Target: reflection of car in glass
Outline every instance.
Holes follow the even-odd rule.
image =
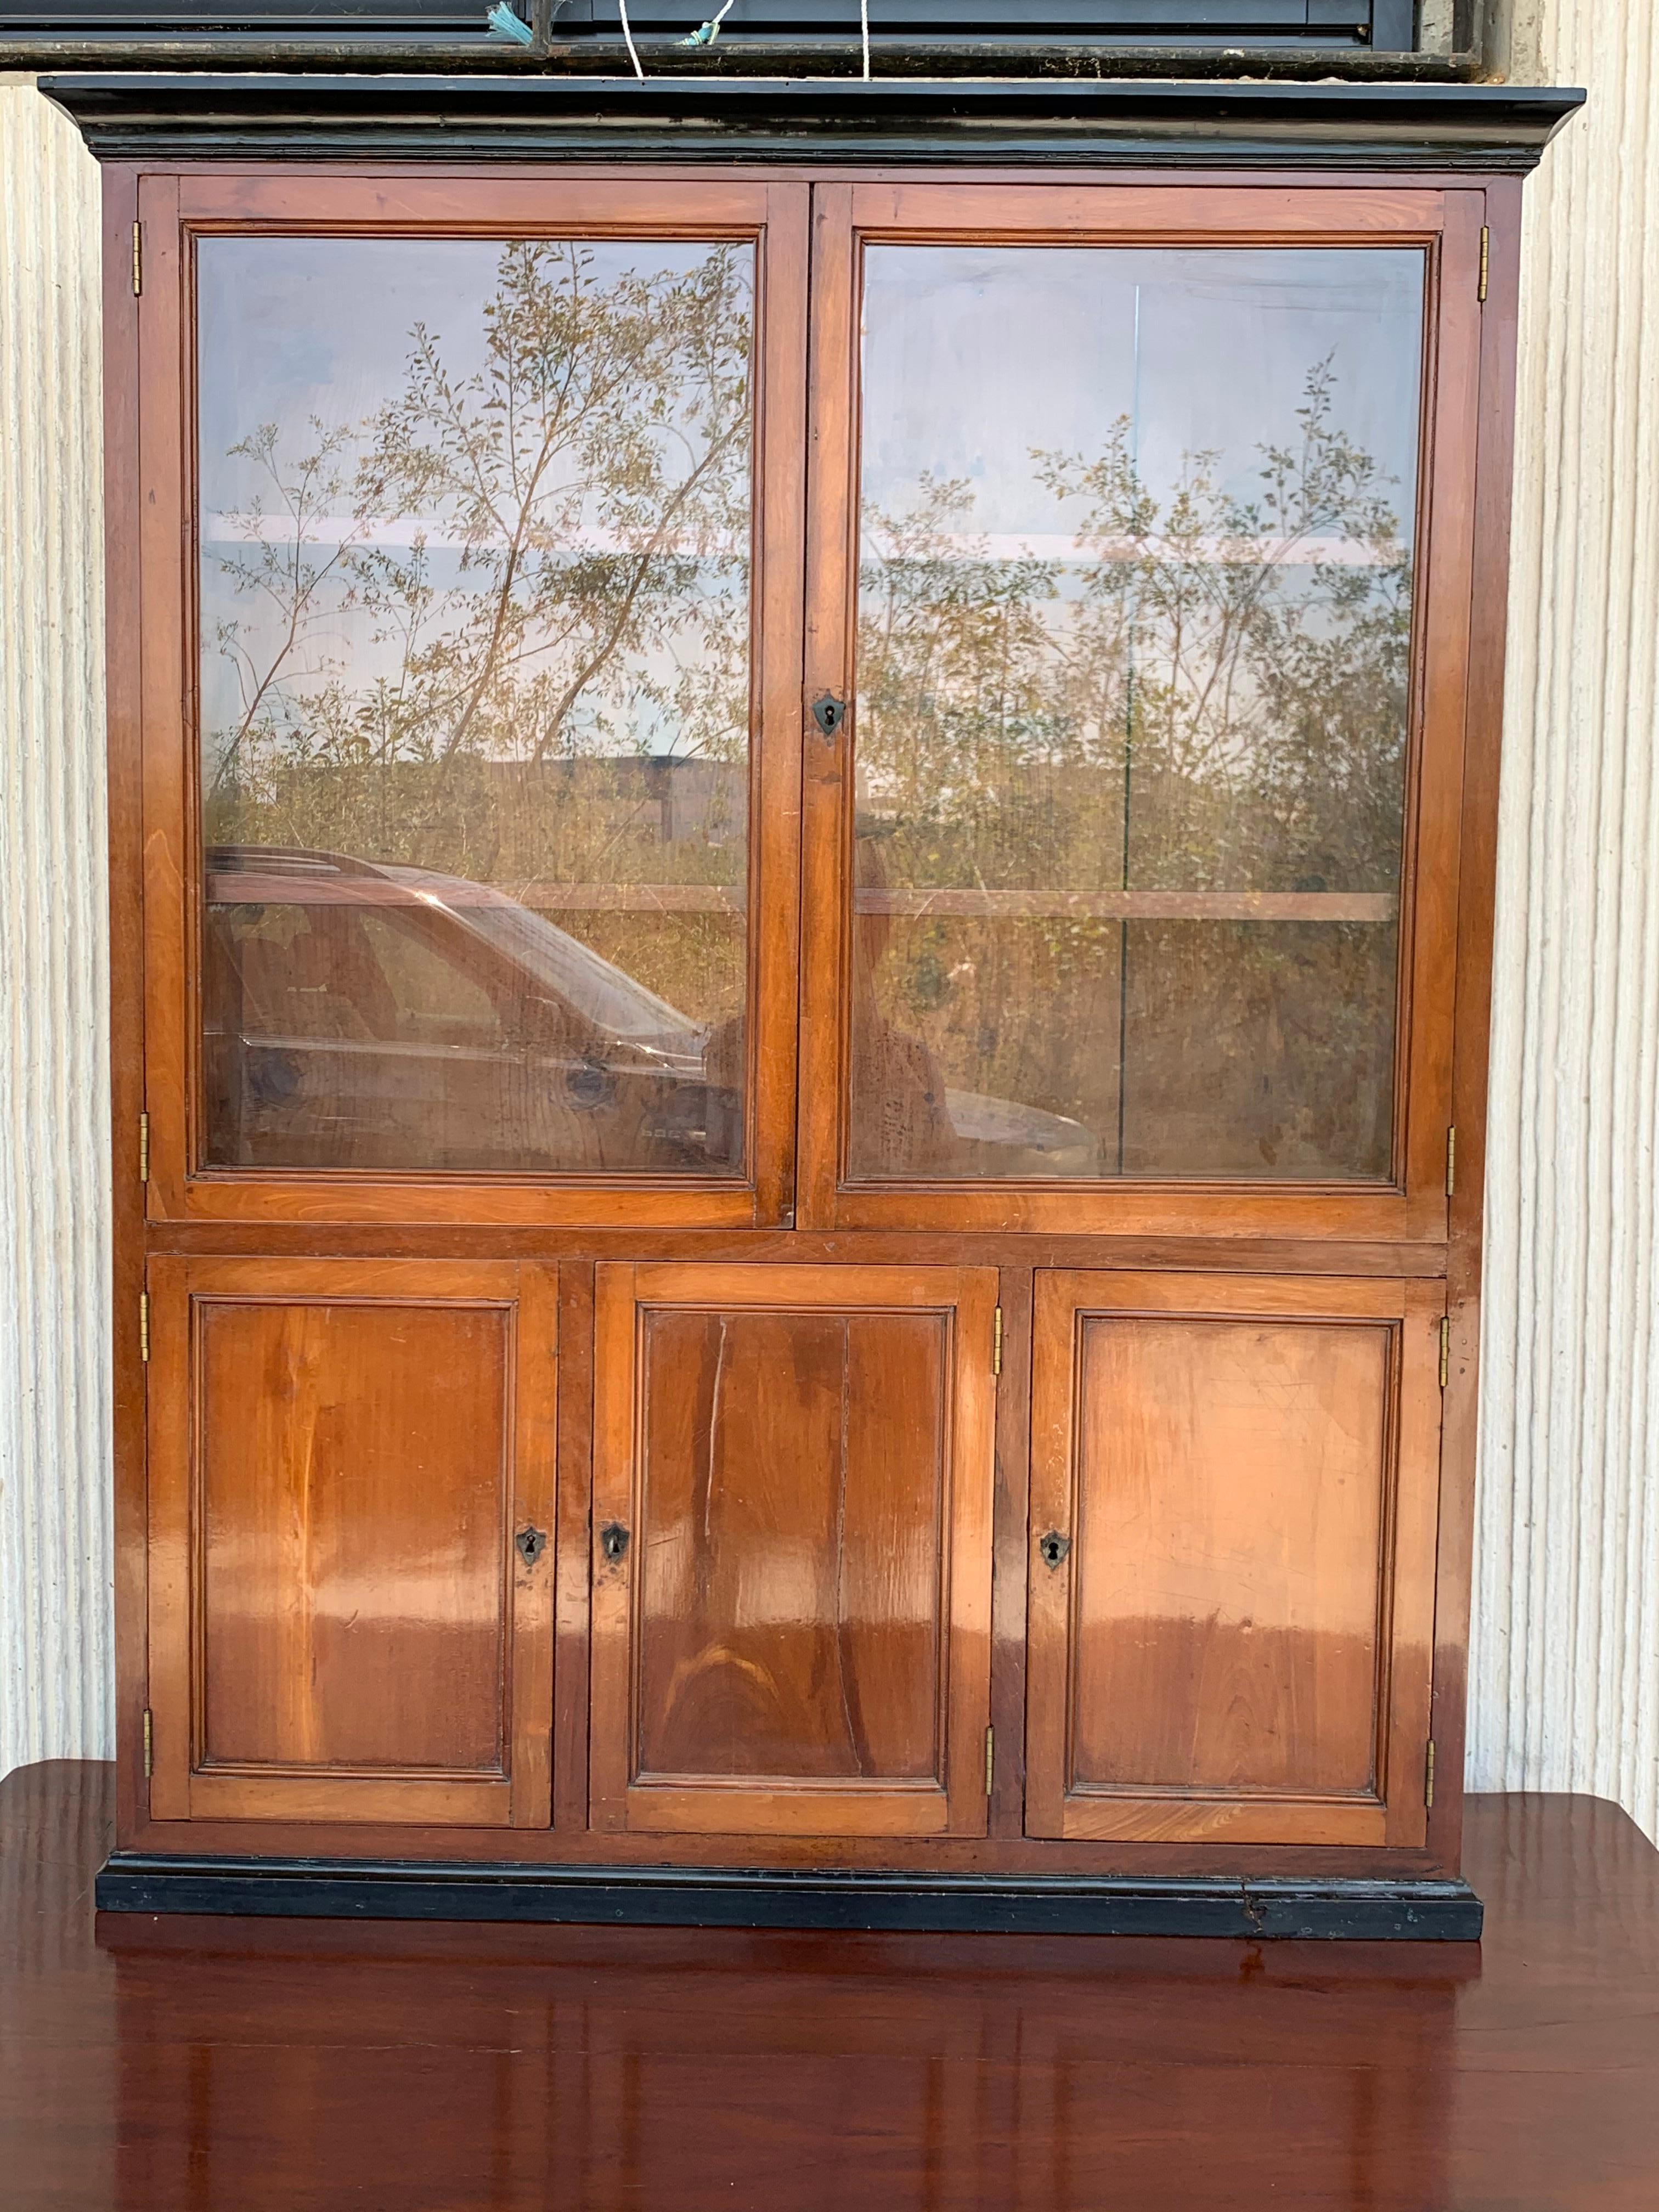
[[[224,1165],[535,1173],[737,1174],[743,1165],[742,1037],[738,1023],[702,1027],[547,919],[492,886],[435,872],[302,849],[217,846],[208,853],[204,1008],[210,1161]],[[945,1093],[961,1175],[1073,1176],[1097,1172],[1095,1139],[1079,1123],[1018,1104],[954,1091]]]
[[[377,865],[319,851],[222,846],[208,853],[204,996],[210,1158],[222,1164],[533,1172],[644,1171],[731,1174],[742,1166],[741,1057],[734,1030],[709,1033],[547,919],[491,886],[410,867]]]
[[[975,1177],[1088,1178],[1100,1175],[1098,1143],[1093,1133],[1078,1121],[1012,1102],[947,1088],[945,1093],[946,1114],[963,1157],[958,1173]]]

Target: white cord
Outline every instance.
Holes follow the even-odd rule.
[[[628,52],[636,77],[643,81],[645,75],[633,38],[629,15],[627,0],[618,0],[622,29]]]
[[[871,79],[871,61],[868,0],[860,0],[860,21],[863,80],[867,81]]]

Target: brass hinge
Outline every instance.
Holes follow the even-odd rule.
[[[139,1337],[141,1362],[148,1363],[150,1354],[149,1334],[149,1299],[147,1292],[139,1295]]]
[[[143,227],[140,222],[135,221],[132,225],[131,257],[131,289],[135,297],[141,295],[143,284]]]
[[[1004,1328],[1004,1321],[1002,1310],[1000,1305],[994,1310],[993,1371],[994,1376],[1000,1376],[1002,1370],[1002,1358]]]
[[[1448,1388],[1449,1372],[1450,1324],[1449,1317],[1443,1317],[1439,1325],[1439,1360],[1438,1376],[1440,1388],[1443,1392]]]
[[[988,1799],[993,1796],[994,1765],[994,1728],[988,1726],[985,1741],[985,1793]]]
[[[147,1183],[149,1179],[149,1120],[147,1112],[141,1112],[138,1118],[138,1172],[141,1183]]]
[[[146,1708],[143,1715],[143,1775],[147,1780],[152,1778],[154,1764],[154,1735],[152,1710]]]
[[[1490,228],[1483,225],[1480,231],[1478,295],[1479,301],[1484,304],[1487,299],[1489,277]]]
[[[1425,1753],[1425,1808],[1432,1809],[1434,1801],[1436,1748],[1433,1739],[1427,1741]]]
[[[1455,1168],[1456,1127],[1453,1125],[1448,1128],[1447,1138],[1445,1191],[1449,1197],[1455,1194]]]

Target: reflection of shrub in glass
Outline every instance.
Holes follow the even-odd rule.
[[[878,899],[888,881],[881,836],[865,828],[855,838],[855,891],[852,934],[853,980],[851,1055],[853,1095],[863,1110],[855,1112],[854,1174],[872,1180],[902,1177],[943,1178],[966,1171],[948,1114],[944,1077],[925,1042],[890,1018],[881,1003],[878,981],[892,934],[892,921]],[[877,895],[860,902],[858,891]]]
[[[1073,526],[1073,558],[997,557],[972,533],[973,485],[921,477],[907,510],[866,513],[860,586],[859,805],[884,830],[893,885],[958,891],[955,909],[906,923],[908,979],[881,987],[915,1018],[950,1080],[1081,1119],[1127,1172],[1387,1176],[1389,1165],[1395,970],[1407,711],[1411,572],[1386,477],[1340,428],[1336,380],[1326,362],[1308,374],[1295,446],[1261,447],[1255,493],[1244,499],[1224,487],[1218,455],[1193,454],[1172,494],[1160,501],[1138,476],[1126,418],[1096,456],[1033,452],[1033,472]],[[1129,893],[1323,892],[1376,893],[1375,919],[1256,922],[1136,918]],[[1117,919],[1099,911],[1100,893],[1127,895]]]
[[[204,562],[204,643],[235,676],[237,712],[203,737],[204,829],[210,848],[323,852],[354,865],[411,866],[483,887],[582,942],[694,1027],[738,1032],[722,1054],[741,1084],[746,928],[751,259],[750,249],[526,241],[501,247],[493,295],[483,303],[480,365],[455,368],[439,335],[416,325],[401,385],[356,424],[257,425],[231,450],[232,476],[264,489],[241,501],[236,550]],[[623,1144],[615,1076],[573,1071],[559,1115],[519,1085],[492,1102],[514,1125],[457,1136],[386,1111],[379,1139],[364,1125],[353,1140],[365,1164],[437,1166],[462,1149],[481,1164],[729,1172],[741,1164],[742,1098],[724,1098],[711,1158],[691,1086],[677,1076],[683,1144],[650,1114]],[[328,1134],[319,1122],[294,1160],[324,1165]],[[629,898],[629,885],[684,887],[678,899]]]

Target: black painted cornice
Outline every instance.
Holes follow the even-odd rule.
[[[1527,172],[1585,96],[1582,90],[1459,83],[989,77],[767,78],[678,75],[597,78],[565,75],[228,75],[171,73],[49,75],[40,88],[71,116],[100,159],[178,161],[258,159],[614,160],[668,161],[1067,163]]]

